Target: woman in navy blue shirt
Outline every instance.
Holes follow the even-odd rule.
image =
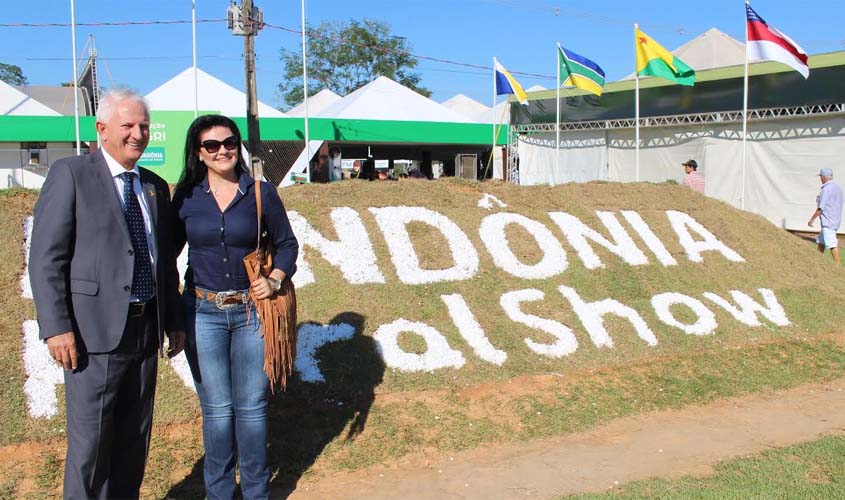
[[[186,351],[202,409],[205,458],[203,471],[207,497],[213,499],[234,498],[236,455],[239,466],[242,494],[245,499],[269,499],[269,467],[267,461],[267,410],[269,381],[263,370],[264,346],[257,314],[248,302],[249,289],[259,299],[270,297],[280,289],[281,282],[295,273],[298,244],[277,191],[272,185],[262,182],[262,228],[275,246],[274,269],[267,278],[261,277],[250,283],[243,262],[243,257],[255,250],[258,232],[255,182],[247,173],[240,154],[241,134],[232,119],[218,115],[205,115],[194,120],[187,133],[184,169],[173,198],[176,226],[176,250],[178,255],[187,239],[189,262],[183,295],[186,317],[187,344]]]

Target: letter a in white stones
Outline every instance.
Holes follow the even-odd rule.
[[[739,307],[735,306],[720,296],[710,292],[704,292],[704,297],[713,302],[725,310],[740,322],[749,326],[761,326],[757,312],[776,325],[781,326],[786,326],[790,323],[783,308],[779,303],[773,291],[769,289],[759,288],[758,290],[764,299],[765,307],[749,296],[735,289],[730,292],[733,299]]]
[[[648,263],[648,259],[638,247],[618,221],[613,213],[609,212],[597,211],[597,215],[609,232],[613,242],[609,240],[596,231],[590,228],[577,218],[565,212],[550,212],[549,216],[555,221],[570,243],[576,250],[585,267],[589,269],[604,268],[603,264],[588,242],[588,239],[598,244],[619,257],[629,265],[644,265]]]
[[[552,277],[561,273],[566,269],[568,264],[565,251],[557,239],[546,226],[541,223],[519,214],[509,213],[497,213],[485,217],[481,222],[479,230],[480,236],[493,260],[496,266],[514,276],[527,279],[543,279]],[[511,249],[505,234],[505,227],[510,224],[519,225],[533,237],[540,249],[543,255],[539,262],[532,265],[528,265],[521,262]]]
[[[293,230],[300,244],[297,260],[297,272],[293,278],[294,284],[300,288],[315,281],[312,271],[304,256],[305,247],[316,249],[331,264],[340,269],[346,281],[352,284],[384,283],[385,279],[378,267],[375,254],[366,229],[356,211],[347,207],[338,207],[331,210],[331,218],[338,240],[334,241],[326,238],[313,228],[304,217],[295,211],[289,211],[288,216]]]
[[[467,235],[452,221],[442,214],[423,207],[398,206],[394,207],[370,208],[384,236],[399,279],[406,284],[423,284],[448,281],[460,281],[472,278],[478,272],[479,260],[477,252]],[[411,222],[423,223],[441,232],[447,241],[454,264],[450,268],[431,270],[422,268],[406,226]]]
[[[736,252],[724,244],[702,225],[689,215],[682,212],[667,209],[666,213],[670,221],[672,227],[678,236],[679,242],[684,249],[689,260],[695,262],[702,262],[703,260],[701,253],[705,251],[716,251],[720,253],[728,260],[734,262],[745,262],[745,259]],[[696,241],[690,233],[690,229],[703,238],[702,240]]]
[[[612,299],[607,299],[589,303],[583,300],[573,288],[561,286],[557,289],[570,303],[596,347],[613,347],[613,342],[604,326],[604,315],[611,314],[629,320],[640,338],[644,340],[648,345],[653,346],[657,344],[657,340],[654,334],[640,315],[632,308]]]
[[[373,337],[385,363],[388,367],[408,372],[426,371],[430,372],[442,368],[459,368],[465,364],[465,359],[461,352],[451,348],[443,335],[433,327],[419,322],[412,322],[401,318],[381,326],[374,332]],[[406,352],[399,346],[398,339],[399,335],[405,332],[416,334],[423,338],[427,346],[426,352],[419,354]]]

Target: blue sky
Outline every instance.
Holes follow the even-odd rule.
[[[525,88],[538,84],[550,89],[555,85],[555,43],[559,41],[565,46],[601,64],[611,82],[633,72],[633,22],[671,51],[713,26],[742,41],[744,34],[744,6],[741,0],[659,0],[588,2],[528,0],[310,0],[307,4],[308,24],[317,25],[321,20],[378,19],[388,23],[396,35],[407,37],[414,54],[476,65],[491,66],[494,55],[509,71],[548,76],[542,77],[515,75]],[[146,94],[191,65],[191,28],[189,24],[165,25],[77,27],[77,55],[83,51],[88,35],[94,35],[100,56],[100,74],[102,86],[127,86]],[[810,55],[845,49],[845,2],[818,1],[755,0],[751,4],[765,20],[797,41]],[[19,65],[32,84],[55,84],[72,79],[70,27],[0,27],[0,32],[0,62]],[[76,0],[76,23],[191,20],[191,0]],[[231,35],[223,22],[198,24],[198,66],[237,88],[244,89],[243,38]],[[490,71],[422,60],[417,68],[424,86],[433,91],[432,98],[441,102],[461,92],[489,106],[492,99]],[[280,48],[299,50],[300,34],[267,27],[256,40],[259,99],[273,106],[283,105],[275,90],[281,78]],[[0,23],[70,23],[70,0],[0,0],[3,14]],[[267,23],[292,30],[300,30],[300,0],[257,0]],[[224,19],[228,0],[197,0],[198,19]]]

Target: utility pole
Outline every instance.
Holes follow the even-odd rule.
[[[263,13],[253,4],[252,0],[243,0],[240,7],[232,3],[227,10],[228,27],[234,35],[244,36],[244,50],[246,85],[247,103],[247,121],[248,147],[250,153],[252,176],[259,181],[263,176],[263,163],[260,156],[260,132],[258,120],[258,112],[257,89],[255,75],[255,64],[254,39],[263,27]]]

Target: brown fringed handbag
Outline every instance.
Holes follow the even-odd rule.
[[[287,377],[292,373],[296,351],[297,331],[297,307],[295,289],[290,278],[286,276],[279,291],[274,295],[265,299],[256,299],[250,287],[249,296],[253,303],[260,323],[264,340],[264,370],[269,379],[271,391],[275,393],[275,387],[278,382],[284,392],[286,388]],[[272,242],[268,241],[262,245],[262,206],[260,182],[256,178],[255,187],[258,222],[258,240],[256,250],[243,258],[248,277],[251,283],[260,276],[267,277],[273,269],[272,257],[274,252]]]

